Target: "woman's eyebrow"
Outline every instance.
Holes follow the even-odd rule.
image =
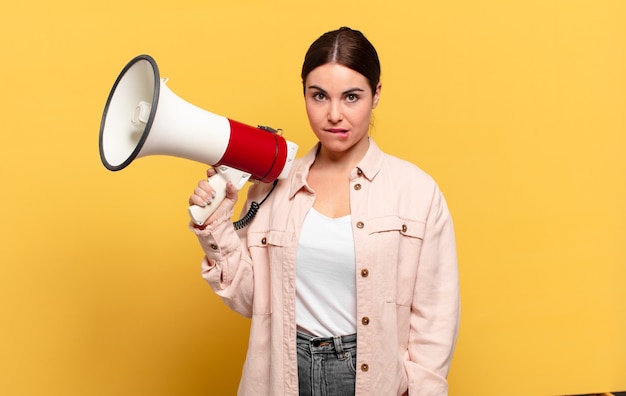
[[[342,92],[342,95],[346,95],[349,94],[356,92],[364,92],[364,89],[358,87],[354,87]],[[308,89],[315,89],[321,92],[322,93],[327,94],[327,91],[324,89],[316,85],[312,85],[308,86]]]
[[[320,87],[316,85],[311,85],[307,87],[309,88],[307,89],[315,89],[322,92],[322,93],[326,94],[327,92],[327,91]]]
[[[364,89],[356,87],[347,90],[342,93],[343,95],[347,95],[356,92],[364,92]]]

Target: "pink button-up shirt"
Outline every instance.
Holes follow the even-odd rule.
[[[415,395],[434,396],[447,394],[447,376],[456,340],[460,310],[456,248],[452,221],[443,196],[433,179],[413,164],[383,153],[370,138],[369,150],[350,176],[350,205],[356,257],[357,319],[357,342],[356,395]],[[295,307],[296,255],[300,230],[307,212],[314,203],[315,193],[307,184],[308,171],[314,160],[317,148],[313,148],[304,158],[296,160],[288,179],[280,181],[250,225],[236,232],[229,216],[224,215],[204,230],[194,230],[206,255],[202,264],[203,277],[230,308],[251,319],[249,343],[238,394],[254,396],[298,395]],[[268,183],[250,186],[246,208],[253,201],[261,202],[271,187]]]

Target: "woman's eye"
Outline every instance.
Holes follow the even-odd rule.
[[[315,93],[313,96],[314,99],[318,101],[322,101],[326,98],[325,94],[321,93]]]
[[[356,102],[359,98],[357,94],[349,94],[346,96],[346,100],[351,103]]]

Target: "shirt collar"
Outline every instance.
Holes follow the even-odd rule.
[[[371,137],[369,139],[370,143],[367,152],[357,165],[353,172],[353,177],[357,174],[357,170],[362,171],[362,176],[369,181],[373,180],[379,172],[383,162],[384,154]],[[291,199],[296,193],[302,189],[310,190],[306,182],[310,168],[314,162],[320,143],[318,142],[307,154],[294,164],[294,176],[292,177],[289,195]]]

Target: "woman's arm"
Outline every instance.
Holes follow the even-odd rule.
[[[237,234],[233,226],[232,219],[235,204],[238,197],[238,190],[229,182],[226,191],[226,197],[215,212],[209,217],[205,223],[199,226],[191,222],[189,227],[196,235],[201,247],[205,254],[202,264],[202,275],[219,297],[233,310],[247,317],[252,315],[253,278],[252,263],[245,247],[245,240]],[[189,200],[189,204],[202,206],[210,204],[213,194],[213,190],[206,180],[200,181]],[[216,171],[209,169],[206,174],[210,177]]]
[[[440,191],[436,188],[427,222],[420,258],[415,291],[411,309],[408,357],[406,364],[409,383],[409,396],[421,395],[447,395],[447,377],[456,341],[459,322],[460,306],[458,271],[455,236],[451,217],[444,198]]]

